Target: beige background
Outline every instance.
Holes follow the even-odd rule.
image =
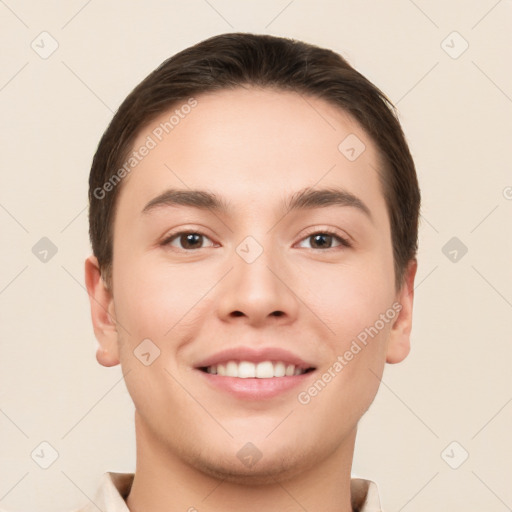
[[[354,475],[377,480],[385,511],[512,511],[512,347],[510,334],[512,305],[512,176],[510,162],[512,123],[512,1],[400,1],[216,0],[123,2],[119,0],[28,1],[0,0],[0,101],[2,133],[0,208],[1,247],[0,258],[0,508],[19,511],[67,511],[92,499],[103,471],[134,471],[133,407],[117,366],[109,369],[98,366],[83,277],[83,261],[90,252],[87,231],[87,179],[93,152],[113,113],[130,90],[166,57],[209,36],[234,30],[290,36],[337,50],[396,102],[419,173],[423,202],[412,353],[403,364],[387,367],[377,399],[361,422],[353,469]],[[43,263],[31,250],[42,237],[48,237],[59,251]],[[33,452],[49,455],[52,449],[38,446],[45,440],[58,452],[58,459],[46,470]],[[457,261],[451,248],[442,249],[453,236],[458,238]],[[39,55],[51,49],[52,37],[59,48],[45,60]],[[451,469],[462,461],[466,450],[470,457],[457,469]]]

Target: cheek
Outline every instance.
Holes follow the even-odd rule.
[[[341,265],[336,268],[332,267],[327,267],[315,273],[314,286],[309,285],[306,289],[307,296],[305,301],[331,329],[331,335],[341,343],[356,336],[364,329],[374,324],[377,319],[391,307],[394,299],[394,276],[392,270],[385,261],[369,261],[365,264],[354,267],[345,267]]]
[[[344,334],[342,338],[338,337],[332,347],[332,356],[320,370],[316,380],[312,382],[310,387],[303,389],[297,397],[301,409],[310,422],[317,422],[316,428],[324,428],[326,424],[355,426],[361,417],[372,403],[377,393],[384,366],[386,341],[392,324],[385,324],[379,331],[380,323],[375,327],[375,319],[369,327],[351,326],[354,336]]]
[[[320,415],[331,414],[341,421],[347,414],[355,422],[367,409],[375,397],[384,365],[387,342],[394,320],[398,314],[394,308],[394,277],[389,268],[390,261],[374,260],[356,270],[339,268],[337,273],[328,275],[316,282],[320,284],[310,298],[309,305],[330,328],[330,334],[327,339],[329,358],[324,366],[314,389],[306,390],[305,401],[311,399],[312,405],[311,410]]]
[[[115,273],[114,280],[117,285],[114,290],[116,307],[119,321],[125,322],[140,334],[147,336],[152,335],[160,338],[168,333],[181,318],[185,321],[189,312],[207,292],[212,285],[212,280],[215,273],[208,265],[201,266],[173,265],[160,261],[154,261],[150,258],[127,258],[122,262],[120,257],[119,262],[114,264]]]

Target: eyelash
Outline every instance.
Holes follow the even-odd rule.
[[[352,246],[351,242],[346,238],[341,236],[333,230],[327,229],[323,229],[319,230],[317,229],[312,231],[307,234],[300,240],[301,242],[315,235],[325,235],[330,236],[339,241],[340,245],[336,247],[330,247],[326,249],[316,249],[312,248],[312,250],[316,250],[325,251],[329,249],[335,249],[340,247],[347,248],[351,248]]]
[[[301,242],[315,235],[325,235],[330,236],[338,240],[340,246],[328,247],[327,249],[315,248],[311,248],[311,250],[322,251],[324,252],[330,249],[345,248],[351,248],[352,246],[351,242],[334,231],[329,229],[322,229],[313,231],[303,237],[300,241]],[[171,242],[183,235],[193,234],[202,236],[210,240],[210,238],[202,232],[194,230],[182,231],[173,233],[164,239],[160,244],[162,246],[170,245]],[[196,249],[189,249],[175,248],[181,251],[189,252],[193,252],[203,248],[203,247]]]

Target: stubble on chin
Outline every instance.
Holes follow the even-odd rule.
[[[276,484],[290,480],[318,463],[318,454],[316,457],[313,449],[310,454],[304,452],[300,453],[296,450],[291,450],[296,453],[282,454],[262,454],[261,459],[251,466],[245,465],[234,452],[232,457],[207,457],[203,454],[195,457],[188,462],[196,469],[217,480],[245,486],[254,486]]]

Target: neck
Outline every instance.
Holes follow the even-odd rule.
[[[129,495],[126,500],[127,505],[131,512],[143,512],[149,510],[153,512],[229,512],[243,510],[247,512],[273,511],[288,512],[311,510],[318,512],[352,512],[350,486],[350,476],[356,432],[355,428],[342,444],[327,458],[315,462],[310,467],[292,476],[272,477],[270,482],[254,484],[249,479],[246,483],[232,482],[225,479],[212,477],[184,460],[176,454],[162,446],[135,412],[135,421],[137,445],[137,458],[135,475]]]

